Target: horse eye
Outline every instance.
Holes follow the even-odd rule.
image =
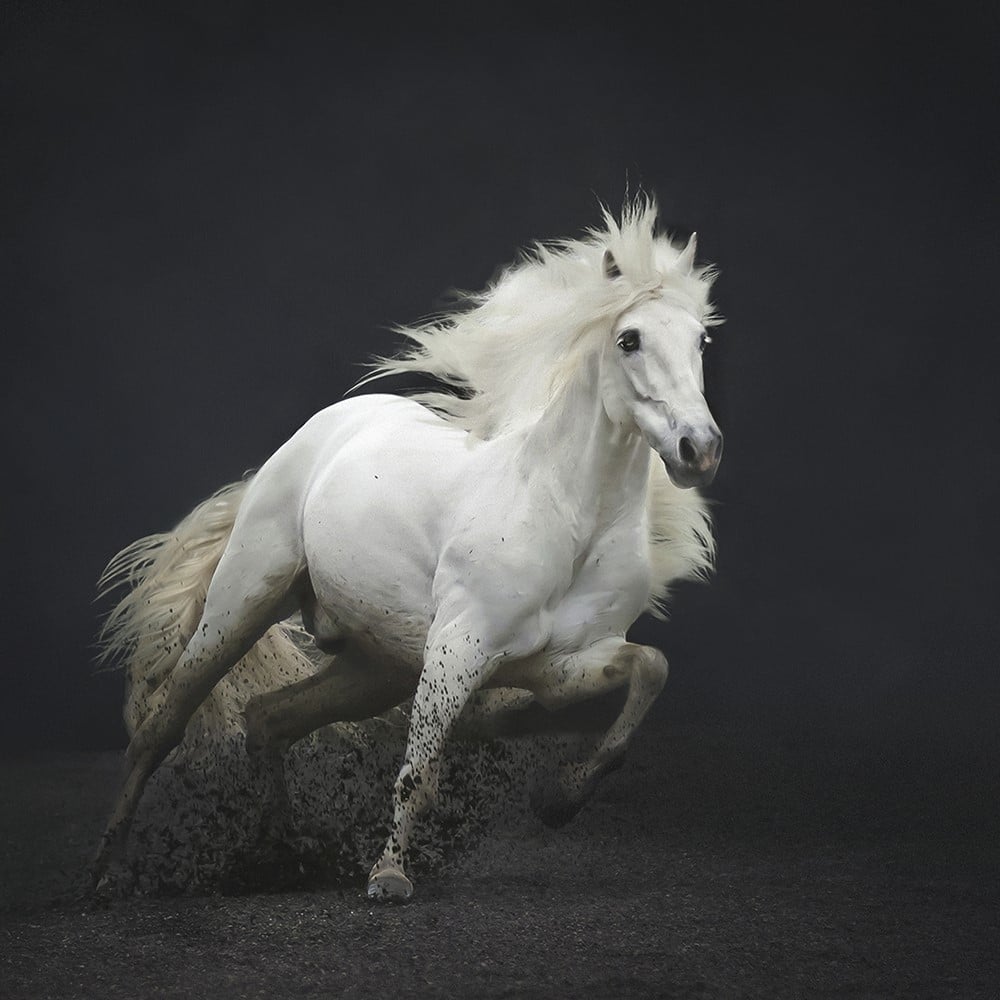
[[[699,340],[699,351],[703,353],[707,345],[712,344],[712,338],[706,333],[702,333]]]
[[[634,329],[627,329],[620,334],[617,340],[618,346],[626,353],[631,353],[637,350],[640,345],[640,338],[639,331]]]

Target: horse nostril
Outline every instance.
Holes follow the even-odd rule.
[[[686,437],[682,437],[679,442],[679,455],[682,461],[687,464],[694,463],[697,457],[697,453],[690,438]]]

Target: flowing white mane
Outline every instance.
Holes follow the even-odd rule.
[[[483,439],[537,418],[566,374],[597,349],[618,315],[639,300],[667,289],[689,300],[692,312],[705,326],[720,322],[707,298],[716,273],[713,268],[677,268],[684,250],[655,232],[657,209],[653,200],[644,199],[624,208],[620,224],[605,210],[605,229],[590,230],[584,239],[535,244],[520,261],[506,268],[484,292],[462,294],[457,308],[420,325],[395,328],[413,344],[396,357],[378,359],[365,382],[388,375],[416,372],[428,374],[445,386],[445,391],[420,392],[414,397]],[[609,249],[623,277],[612,282],[605,275],[602,258]]]
[[[462,294],[457,307],[422,324],[395,328],[412,343],[397,356],[377,358],[372,372],[361,384],[390,375],[417,372],[432,376],[444,389],[415,393],[413,397],[479,438],[488,439],[538,417],[565,379],[599,349],[617,317],[637,301],[667,291],[686,300],[692,313],[707,327],[721,322],[708,297],[716,272],[711,266],[695,267],[682,248],[656,232],[657,205],[644,196],[623,208],[620,222],[604,209],[604,228],[588,230],[583,238],[536,244],[482,292]],[[654,585],[650,611],[660,611],[670,581],[703,576],[710,570],[714,548],[706,502],[693,490],[679,490],[670,482],[660,461],[651,465],[648,508]],[[610,281],[604,269],[605,251],[611,252],[622,277]]]

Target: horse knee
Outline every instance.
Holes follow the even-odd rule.
[[[622,648],[611,663],[604,668],[605,675],[612,679],[624,681],[658,693],[664,687],[669,671],[668,662],[662,652],[654,647],[629,644]]]
[[[658,691],[665,685],[669,672],[669,664],[664,654],[659,650],[653,647],[642,647],[644,655],[640,658],[636,668],[638,674],[644,683]]]
[[[166,757],[182,740],[185,728],[184,724],[167,725],[169,721],[160,716],[151,716],[138,728],[130,740],[126,752],[126,763],[130,773],[148,775],[152,773]]]

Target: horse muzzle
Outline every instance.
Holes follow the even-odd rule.
[[[678,437],[674,446],[660,453],[671,481],[680,488],[706,487],[714,480],[721,460],[723,448],[723,436],[717,427],[712,425],[699,431],[689,427]]]

